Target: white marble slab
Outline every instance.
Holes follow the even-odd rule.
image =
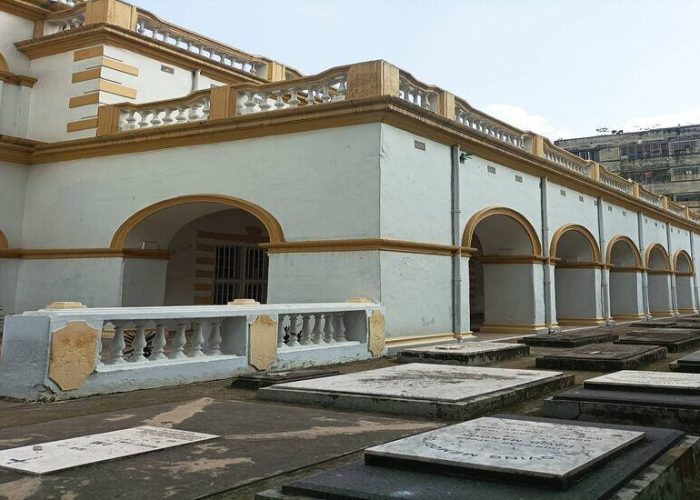
[[[584,383],[585,387],[590,388],[602,387],[626,389],[647,389],[672,390],[688,392],[700,392],[700,374],[675,372],[642,371],[624,370],[586,380]]]
[[[0,451],[0,468],[35,474],[45,474],[90,464],[188,444],[212,439],[219,436],[150,426],[141,426],[122,430],[15,448]]]
[[[644,438],[645,434],[641,432],[583,426],[487,417],[477,419],[406,438],[365,450],[366,455],[419,463],[439,464],[464,470],[488,471],[510,475],[517,474],[562,482],[592,466],[614,453]]]
[[[341,393],[409,399],[454,402],[561,376],[561,372],[444,365],[437,365],[421,363],[411,363],[403,365],[348,374],[273,385],[274,389],[288,389],[336,393]]]
[[[445,345],[439,345],[406,349],[405,352],[428,353],[433,353],[437,354],[448,353],[455,353],[474,354],[499,351],[522,347],[523,344],[504,343],[482,342],[471,341],[467,342]]]

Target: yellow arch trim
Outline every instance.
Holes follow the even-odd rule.
[[[9,67],[6,60],[0,52],[0,71],[7,72],[9,72]]]
[[[611,266],[611,255],[612,249],[615,244],[619,242],[624,242],[631,250],[634,256],[636,263],[636,267],[641,268],[643,267],[642,262],[642,258],[638,248],[634,242],[630,238],[626,236],[618,235],[609,240],[606,250],[606,258],[605,263]]]
[[[589,242],[592,252],[594,263],[601,263],[601,256],[598,244],[594,237],[590,232],[590,231],[583,226],[575,224],[566,224],[558,229],[554,234],[550,246],[550,257],[556,257],[556,252],[560,238],[567,232],[571,231],[579,233]]]
[[[9,249],[9,246],[7,238],[4,233],[0,230],[0,250],[5,250]]]
[[[151,215],[167,208],[192,203],[214,203],[243,210],[257,217],[264,225],[269,235],[271,244],[285,242],[283,231],[281,226],[274,216],[259,206],[247,201],[233,197],[218,195],[187,195],[164,200],[144,208],[127,219],[119,228],[114,235],[110,247],[114,250],[123,250],[126,239],[133,228],[139,223]]]
[[[661,251],[664,261],[665,266],[665,270],[670,271],[672,270],[671,262],[669,256],[668,252],[666,250],[660,243],[649,244],[645,252],[646,267],[650,270],[650,266],[649,266],[651,254],[653,250],[658,249]]]
[[[689,254],[684,250],[679,250],[675,252],[673,259],[673,263],[674,267],[673,268],[674,272],[678,272],[678,261],[681,257],[687,261],[689,270],[690,273],[695,274],[694,266],[691,258]]]
[[[518,212],[509,208],[503,207],[490,207],[477,212],[469,219],[463,234],[462,247],[471,248],[471,244],[474,236],[474,232],[479,222],[491,216],[500,215],[511,218],[522,226],[531,242],[532,254],[538,256],[542,255],[542,248],[536,230],[524,216]]]

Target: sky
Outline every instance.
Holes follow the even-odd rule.
[[[630,131],[700,122],[700,28],[700,0],[322,0],[131,0],[135,4],[171,22],[253,54],[263,55],[311,75],[335,66],[377,59],[385,60],[405,70],[423,82],[439,86],[467,100],[473,106],[511,124],[555,139],[597,135],[596,128]]]

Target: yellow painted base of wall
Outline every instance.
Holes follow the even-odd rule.
[[[401,347],[405,346],[454,341],[456,338],[454,333],[445,333],[441,334],[433,334],[420,336],[402,337],[387,337],[385,341],[386,347]],[[473,332],[469,331],[461,334],[462,339],[474,338]]]
[[[566,326],[599,326],[605,324],[605,320],[602,318],[557,318],[559,325]]]
[[[496,324],[483,324],[480,329],[480,333],[511,333],[528,334],[537,333],[548,330],[547,326],[543,324],[523,325],[506,324],[502,325]]]
[[[674,312],[669,310],[670,311],[650,311],[650,315],[654,318],[665,318],[674,316]]]
[[[646,315],[642,314],[618,314],[620,315],[615,315],[611,318],[616,321],[621,321],[625,322],[630,321],[644,320]]]
[[[679,313],[684,315],[697,314],[698,312],[698,310],[694,308],[679,308],[678,311]]]

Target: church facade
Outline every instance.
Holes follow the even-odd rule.
[[[387,345],[440,340],[473,332],[532,333],[566,325],[593,325],[698,312],[698,293],[695,266],[700,236],[700,216],[672,201],[559,148],[537,134],[518,129],[478,111],[454,94],[416,80],[411,74],[382,60],[335,67],[316,75],[304,75],[282,63],[246,53],[171,24],[142,9],[117,0],[90,0],[73,4],[0,0],[0,231],[0,304],[3,315],[37,309],[55,301],[79,301],[92,307],[225,304],[234,299],[251,298],[264,303],[337,302],[363,296],[385,307]]]

